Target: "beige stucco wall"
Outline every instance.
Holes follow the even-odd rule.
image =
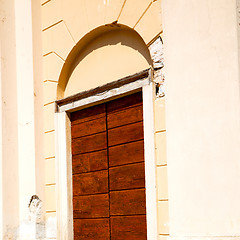
[[[1,212],[1,224],[2,222],[1,231],[1,238],[6,231],[7,225],[13,228],[18,225],[19,206],[14,202],[19,200],[18,193],[17,195],[18,189],[17,178],[14,176],[18,176],[18,172],[17,157],[18,159],[17,151],[12,151],[12,148],[17,149],[18,142],[15,136],[17,131],[16,96],[16,59],[14,53],[15,49],[14,42],[14,16],[12,13],[14,6],[14,1],[9,1],[9,3],[1,2],[0,12],[2,20],[4,17],[3,13],[8,14],[8,19],[5,19],[5,25],[3,21],[0,22],[0,35],[6,34],[7,38],[5,39],[1,39],[1,97],[2,101],[1,102],[1,174],[0,172],[2,185],[1,203],[2,207]],[[6,78],[9,79],[7,84]],[[7,192],[8,195],[2,194]],[[7,148],[3,146],[8,146]]]
[[[44,201],[43,186],[43,181],[44,173],[42,165],[43,161],[43,156],[42,152],[43,144],[43,135],[41,126],[42,122],[42,116],[40,104],[42,107],[41,84],[41,42],[36,43],[33,39],[37,38],[41,41],[40,21],[32,21],[32,12],[40,14],[40,2],[35,0],[33,6],[30,0],[20,1],[0,1],[0,16],[1,68],[1,99],[0,103],[1,107],[1,140],[0,155],[1,159],[0,172],[1,177],[0,212],[1,223],[0,234],[0,239],[34,239],[36,236],[35,226],[29,222],[29,210],[28,205],[32,195],[36,194]]]
[[[155,138],[156,160],[157,184],[157,194],[158,220],[158,224],[159,240],[164,240],[168,237],[169,233],[169,210],[168,203],[169,199],[168,194],[168,169],[166,149],[166,138],[167,132],[166,132],[165,109],[165,97],[155,99],[155,110],[154,108],[155,116]]]
[[[111,31],[97,37],[89,43],[79,55],[75,61],[76,66],[69,77],[64,94],[65,97],[103,85],[108,83],[136,73],[149,68],[152,62],[150,54],[145,44],[139,35],[130,29],[121,29],[117,30]]]
[[[239,91],[238,43],[237,34],[236,1],[223,0],[179,1],[163,1],[163,21],[165,49],[166,93],[166,114],[169,192],[170,232],[174,239],[202,239],[206,237],[210,239],[229,239],[240,236],[240,209],[239,205],[240,191],[239,158],[240,160]]]

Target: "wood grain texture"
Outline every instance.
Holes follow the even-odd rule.
[[[79,196],[75,196],[73,199],[73,214],[74,218],[96,218],[109,217],[109,195],[107,194],[97,194],[99,195]]]
[[[72,138],[82,137],[83,136],[89,135],[106,131],[106,119],[105,117],[101,117],[101,118],[96,119],[78,124],[74,125],[73,124],[71,128]]]
[[[107,104],[107,112],[108,114],[111,113],[121,110],[131,107],[138,106],[138,105],[142,105],[142,92],[139,92],[134,94],[118,99],[114,100],[108,103]]]
[[[146,214],[146,209],[145,204],[146,200],[145,193],[145,189],[132,189],[134,190],[130,190],[118,191],[110,192],[110,214],[111,216],[116,215],[131,215],[142,214]]]
[[[124,144],[112,147],[109,148],[109,166],[111,167],[126,164],[137,162],[144,161],[144,143],[142,139],[141,141]]]
[[[74,239],[77,240],[83,239],[84,240],[110,240],[110,234],[109,219],[75,219],[74,222]]]
[[[106,106],[105,104],[101,104],[89,108],[83,109],[82,110],[71,113],[71,124],[73,125],[88,121],[102,117],[106,116]]]
[[[107,170],[103,170],[103,171],[94,172],[81,174],[73,175],[73,195],[86,195],[100,193],[107,193],[108,191],[108,172]]]
[[[88,153],[77,155],[73,155],[72,158],[72,173],[74,174],[88,172],[94,171],[107,169],[108,167],[108,161],[107,154],[107,150],[101,150],[103,151],[91,152],[93,153]]]
[[[80,138],[73,139],[72,142],[72,153],[73,155],[78,154],[95,151],[102,150],[107,148],[107,137],[105,131],[104,133],[100,133],[84,137]]]
[[[144,163],[142,162],[143,163],[138,163],[134,164],[111,168],[109,170],[109,176],[110,190],[132,189],[139,188],[144,188],[145,186],[145,178]]]
[[[145,184],[144,152],[143,127],[142,93],[138,92],[129,96],[76,112],[71,114],[72,126],[72,141],[73,203],[74,231],[74,239],[99,240],[147,240],[146,227],[146,207]]]
[[[139,140],[143,139],[143,122],[139,122],[137,123],[131,124],[116,128],[110,129],[108,132],[108,140],[109,146],[117,145],[125,143]]]
[[[142,216],[133,216],[115,217],[111,217],[111,240],[147,240],[147,233],[146,220],[146,216],[144,215]]]
[[[125,125],[143,120],[143,110],[142,105],[135,107],[122,110],[122,111],[115,112],[107,115],[108,129],[120,126]]]

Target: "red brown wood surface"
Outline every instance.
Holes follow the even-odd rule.
[[[110,235],[109,218],[105,218],[107,219],[75,219],[74,222],[74,239],[77,240],[81,239],[88,240],[108,240],[110,239]]]
[[[146,214],[146,209],[145,204],[146,200],[145,195],[145,189],[135,189],[131,190],[117,191],[110,192],[110,215],[131,215],[142,214]]]
[[[144,144],[143,140],[135,142],[120,145],[112,147],[109,148],[109,165],[110,167],[115,166],[132,163],[144,161]]]
[[[132,189],[137,188],[144,188],[145,186],[145,180],[144,163],[142,162],[143,163],[138,163],[134,164],[121,166],[112,168],[109,169],[109,178],[110,190]]]
[[[75,138],[80,137],[97,133],[106,131],[106,118],[104,117],[100,117],[102,118],[95,119],[90,121],[84,122],[80,124],[72,125],[71,131],[72,133],[72,138]]]
[[[73,175],[73,195],[85,195],[101,193],[107,193],[108,191],[108,171],[106,170],[102,170],[104,171],[92,172],[88,173],[80,174]]]
[[[137,123],[131,124],[116,128],[110,129],[108,132],[108,145],[110,146],[117,145],[125,143],[139,140],[143,139],[143,122],[139,122]]]
[[[105,104],[101,104],[93,107],[88,108],[75,112],[71,114],[71,123],[72,125],[88,121],[99,118],[100,117],[106,116],[106,111]]]
[[[72,153],[73,155],[78,154],[95,151],[105,149],[107,148],[107,139],[106,132],[102,132],[104,133],[100,133],[88,136],[75,139],[72,142]]]
[[[100,151],[88,153],[77,155],[73,155],[72,160],[72,170],[73,174],[79,173],[90,172],[90,171],[103,170],[108,168],[108,163],[107,150],[103,150],[101,151]]]
[[[107,115],[108,129],[112,129],[111,128],[136,122],[144,120],[143,119],[143,110],[142,105],[131,108],[128,108],[121,111],[116,112]]]
[[[73,214],[74,218],[96,218],[109,217],[109,195],[107,194],[97,194],[99,195],[79,196],[74,196],[73,201]]]
[[[111,240],[147,240],[146,218],[145,214],[142,216],[133,216],[115,217],[111,217]]]
[[[140,105],[142,105],[142,94],[143,93],[139,92],[119,99],[114,100],[108,103],[107,104],[107,114],[112,113],[120,110],[120,111],[126,108],[132,107]]]
[[[103,104],[79,111],[71,114],[72,128],[72,141],[73,203],[74,231],[74,239],[99,240],[146,240],[146,216],[145,177],[144,158],[143,125],[142,94],[140,92],[132,95]]]

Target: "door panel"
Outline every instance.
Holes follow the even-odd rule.
[[[143,110],[142,105],[141,105],[134,108],[130,108],[115,112],[107,115],[108,129],[115,128],[113,127],[118,127],[124,125],[130,124],[135,122],[142,121],[143,119]]]
[[[73,141],[72,142],[72,153],[73,155],[78,154],[95,151],[96,151],[108,148],[107,147],[107,137],[105,132],[101,133],[100,133],[84,137],[78,138]]]
[[[143,138],[143,126],[142,122],[138,122],[138,123],[131,124],[123,126],[116,128],[110,129],[108,132],[108,145],[110,146],[117,145],[129,142],[131,142],[144,139]]]
[[[110,190],[132,189],[137,188],[144,188],[145,186],[145,177],[144,166],[144,162],[140,163],[139,163],[127,165],[111,168],[109,170],[109,178]]]
[[[109,166],[112,167],[132,163],[144,161],[144,144],[143,140],[140,140],[140,141],[124,144],[112,147],[109,147]]]
[[[113,101],[76,112],[71,114],[72,128],[72,156],[73,190],[74,239],[101,240],[147,240],[146,227],[146,208],[145,185],[144,151],[143,130],[142,94],[140,92]]]
[[[74,239],[95,240],[93,239],[100,240],[110,240],[110,234],[109,219],[107,218],[103,218],[105,219],[75,219],[74,222]]]
[[[144,215],[140,216],[132,216],[116,217],[112,217],[111,220],[111,240],[147,240],[146,229],[146,217],[147,216]]]
[[[107,150],[101,150],[101,151],[86,153],[77,155],[73,155],[72,160],[72,170],[73,174],[82,173],[93,171],[108,169],[108,161]]]
[[[91,120],[100,118],[106,116],[106,105],[104,104],[100,104],[102,105],[99,105],[89,108],[78,111],[71,114],[71,125],[79,124],[79,123],[91,121]]]
[[[132,190],[116,191],[110,192],[110,214],[111,216],[116,215],[130,215],[145,214],[146,210],[145,203],[146,202],[145,195],[145,189],[136,189]]]
[[[73,212],[74,218],[96,218],[109,217],[109,195],[107,194],[98,194],[98,195],[78,196],[74,197],[73,202],[73,207],[74,211]]]
[[[107,193],[108,191],[108,171],[106,170],[102,171],[92,172],[88,173],[80,174],[73,175],[73,195],[86,195],[100,193]]]
[[[107,113],[110,114],[114,112],[121,111],[124,109],[125,109],[142,105],[142,96],[141,92],[139,92],[134,94],[118,99],[117,99],[107,103]]]
[[[100,117],[102,118],[95,119],[90,121],[84,122],[80,124],[73,125],[71,129],[72,129],[72,138],[83,137],[81,136],[91,135],[97,133],[103,132],[106,131],[106,117]]]

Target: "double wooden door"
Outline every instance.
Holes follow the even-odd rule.
[[[147,240],[146,227],[145,173],[144,166],[143,119],[142,97],[141,92],[76,112],[71,114],[72,148],[73,197],[74,239],[97,240]]]

